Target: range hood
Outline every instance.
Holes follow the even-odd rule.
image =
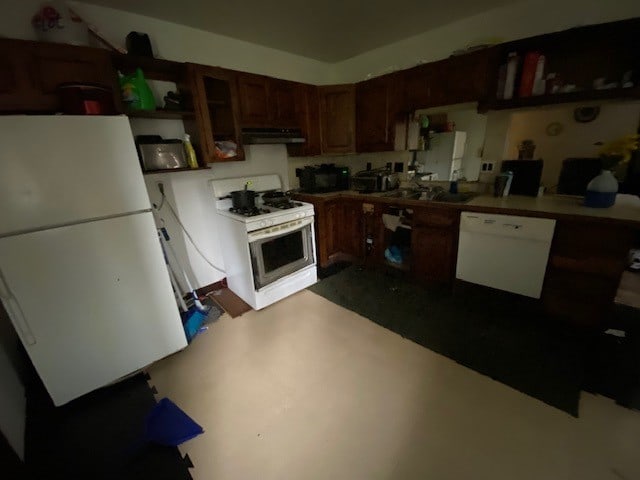
[[[305,143],[306,141],[300,129],[265,128],[242,128],[242,140],[243,144],[298,144]]]

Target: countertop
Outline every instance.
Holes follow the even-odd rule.
[[[588,220],[628,224],[640,228],[640,198],[634,195],[618,194],[615,205],[608,208],[590,208],[583,205],[583,198],[576,196],[554,195],[545,195],[541,197],[535,197],[512,195],[505,197],[496,197],[489,195],[480,195],[467,202],[461,203],[454,203],[406,199],[385,197],[385,192],[381,193],[362,194],[351,190],[344,191],[314,194],[300,193],[296,195],[302,200],[306,197],[310,199],[328,200],[339,197],[355,198],[366,201],[373,201],[411,206],[441,207],[481,212],[554,218],[565,217]]]
[[[640,198],[634,195],[618,194],[614,206],[607,208],[592,208],[583,206],[583,197],[559,195],[546,195],[539,197],[534,197],[511,195],[504,197],[497,197],[485,195],[479,196],[466,203],[463,207],[484,208],[507,210],[521,210],[525,212],[532,212],[556,215],[564,215],[594,217],[604,219],[633,222],[640,223]]]

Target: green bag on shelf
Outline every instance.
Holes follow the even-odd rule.
[[[122,98],[127,108],[134,110],[156,110],[156,105],[155,100],[152,92],[144,77],[142,70],[138,67],[133,75],[120,75],[120,85]]]

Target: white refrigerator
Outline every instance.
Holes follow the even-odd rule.
[[[423,163],[425,172],[437,174],[437,180],[444,181],[450,181],[457,180],[460,176],[467,137],[466,132],[460,131],[437,133],[430,138],[428,151],[420,152],[419,162]]]
[[[0,124],[0,298],[39,375],[56,405],[60,405],[116,380],[185,347],[186,341],[158,238],[127,117],[55,116],[1,116]]]

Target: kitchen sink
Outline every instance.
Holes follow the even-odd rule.
[[[434,189],[436,190],[412,189],[400,189],[385,193],[381,196],[388,198],[406,199],[452,203],[464,203],[469,201],[476,196],[476,194],[467,192],[461,193],[450,193],[444,190]]]
[[[431,198],[432,201],[452,203],[465,203],[469,201],[477,195],[473,193],[458,193],[440,192]]]
[[[422,192],[418,190],[410,189],[397,189],[399,190],[394,190],[386,193],[382,195],[383,197],[392,198],[417,199],[421,198]]]

